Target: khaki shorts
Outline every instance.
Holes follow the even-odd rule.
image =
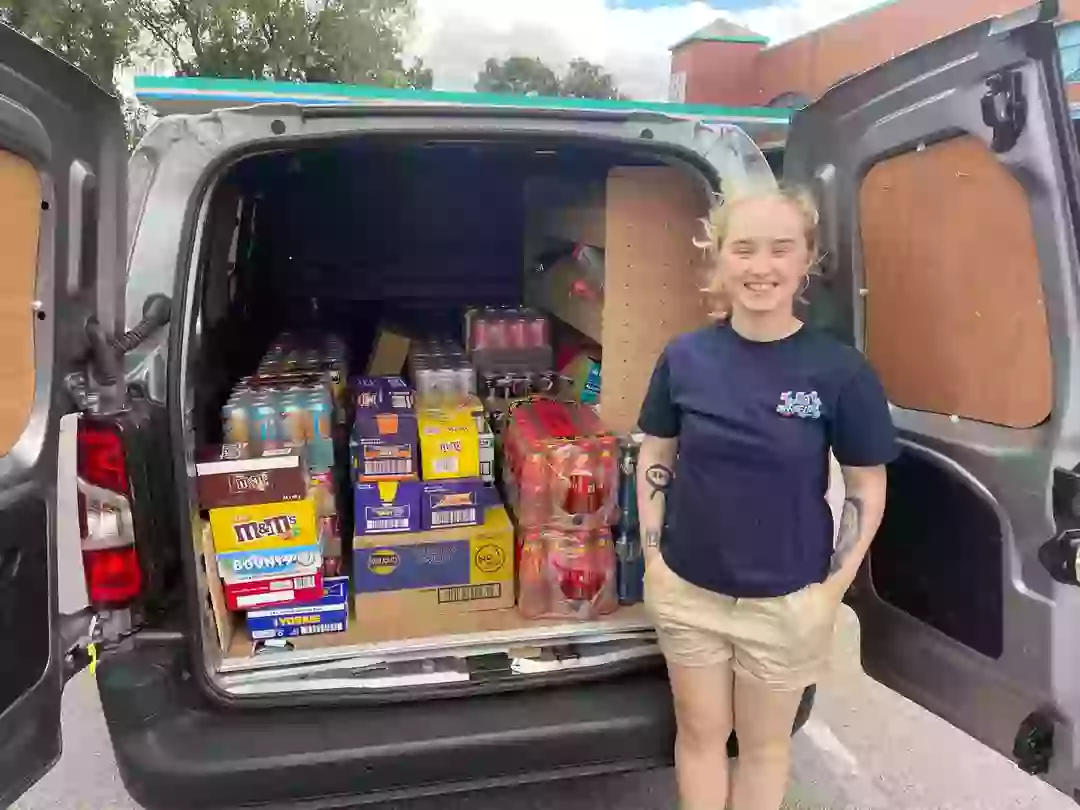
[[[785,596],[769,598],[734,598],[703,589],[682,579],[658,556],[648,564],[645,577],[645,605],[657,631],[660,647],[669,663],[689,667],[714,665],[731,661],[736,674],[753,677],[778,689],[801,689],[819,681],[828,666],[839,605],[817,583]]]

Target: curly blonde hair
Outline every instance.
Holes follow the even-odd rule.
[[[710,261],[708,279],[702,292],[710,298],[710,317],[717,320],[724,320],[731,315],[731,298],[724,290],[715,266],[728,233],[732,212],[743,202],[768,199],[779,200],[794,207],[800,215],[804,224],[804,235],[811,262],[808,275],[818,274],[817,265],[821,258],[818,252],[820,213],[812,194],[807,189],[800,187],[772,187],[745,191],[719,197],[706,216],[701,219],[704,231],[704,239],[695,240],[694,244],[705,251]],[[806,303],[800,294],[799,300]]]

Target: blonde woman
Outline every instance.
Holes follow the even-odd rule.
[[[778,810],[790,772],[790,733],[803,690],[819,679],[828,658],[837,610],[879,526],[885,506],[886,466],[896,455],[895,435],[882,385],[860,352],[802,325],[793,305],[808,283],[817,253],[817,211],[807,194],[772,190],[726,201],[709,216],[710,247],[715,260],[711,290],[719,302],[716,323],[677,338],[666,349],[656,366],[638,424],[646,435],[639,462],[638,498],[646,555],[646,605],[652,615],[669,670],[677,721],[676,769],[683,810]],[[840,462],[846,493],[835,545],[832,514],[826,501],[830,452]],[[726,743],[733,728],[739,740],[739,758],[729,779]]]

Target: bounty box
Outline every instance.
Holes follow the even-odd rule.
[[[365,621],[392,624],[404,616],[428,615],[432,612],[465,612],[510,608],[515,602],[514,573],[514,532],[505,508],[499,506],[488,508],[484,525],[411,533],[380,538],[355,537],[353,553],[355,598],[358,616],[363,616]]]
[[[360,377],[353,380],[355,403],[355,416],[350,448],[355,481],[383,480],[388,478],[407,479],[417,477],[417,420],[412,389],[399,377]]]
[[[280,607],[252,610],[247,613],[247,626],[253,640],[302,636],[345,631],[348,619],[348,576],[325,579],[320,597],[310,602]]]
[[[421,531],[421,482],[413,480],[405,481],[358,482],[354,487],[354,506],[355,510],[354,535],[362,535]]]
[[[232,584],[269,577],[313,575],[320,570],[323,560],[321,547],[317,542],[308,545],[258,551],[240,551],[217,553],[218,572],[227,587]]]

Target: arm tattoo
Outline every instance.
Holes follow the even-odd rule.
[[[672,478],[672,472],[669,468],[661,464],[653,464],[645,470],[645,479],[651,488],[650,496],[650,500],[654,499],[659,495],[666,495],[671,486]]]
[[[860,497],[852,495],[845,500],[841,512],[839,530],[830,568],[830,573],[834,573],[841,568],[857,543],[861,534],[865,505]]]
[[[659,548],[662,534],[660,531],[650,530],[645,532],[644,541],[644,546],[647,548]]]

